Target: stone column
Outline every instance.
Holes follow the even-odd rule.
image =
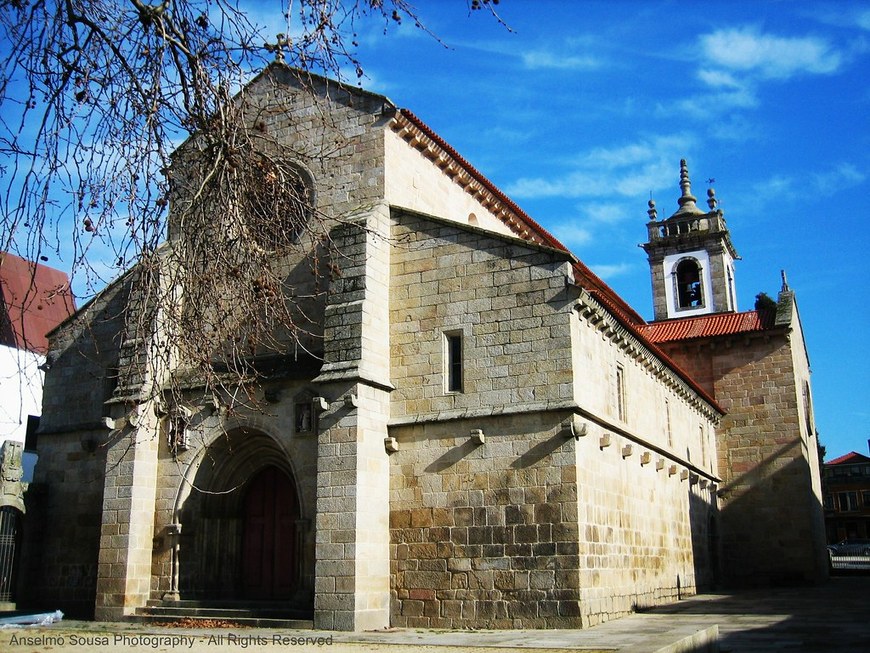
[[[338,246],[341,275],[333,282],[326,311],[325,338],[325,362],[317,380],[331,405],[320,417],[318,456],[315,589],[315,624],[316,628],[356,631],[389,627],[390,576],[389,571],[389,461],[384,446],[389,415],[389,280],[388,206],[379,206],[356,225],[344,225],[333,235]]]
[[[123,429],[109,445],[107,455],[96,594],[95,619],[101,621],[117,621],[145,604],[150,595],[153,532],[157,478],[157,457],[159,441],[159,424],[150,401],[136,408],[136,425]]]

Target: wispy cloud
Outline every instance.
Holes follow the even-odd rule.
[[[700,38],[700,45],[703,56],[710,64],[732,71],[749,72],[766,79],[786,79],[802,74],[830,74],[836,72],[844,62],[843,55],[827,41],[817,37],[785,37],[762,33],[752,26],[717,30]]]
[[[825,192],[834,193],[845,187],[850,187],[858,185],[864,182],[867,178],[867,174],[859,170],[853,165],[849,163],[841,163],[834,169],[822,172],[814,173],[812,179],[816,189],[819,192]]]
[[[694,146],[695,138],[687,134],[654,136],[638,142],[610,148],[597,148],[569,164],[561,175],[519,178],[505,189],[511,195],[523,198],[565,197],[570,198],[637,197],[672,184],[677,162]]]
[[[760,182],[756,185],[754,194],[768,197],[789,198],[793,200],[798,200],[810,197],[823,197],[832,196],[847,188],[854,187],[867,181],[868,175],[849,162],[843,162],[826,170],[818,171],[801,175],[776,175]]]
[[[593,235],[591,231],[575,222],[567,221],[556,223],[549,226],[554,236],[570,249],[576,249],[593,241]]]
[[[554,235],[577,252],[605,236],[610,242],[621,237],[622,224],[633,220],[641,222],[646,218],[646,200],[650,192],[676,186],[679,172],[679,160],[689,155],[696,145],[696,138],[691,134],[677,133],[665,135],[656,135],[610,148],[596,148],[565,163],[561,174],[518,179],[506,188],[506,193],[519,198],[533,199],[552,198],[573,198],[577,200],[571,218],[547,221]],[[623,266],[603,266],[602,276],[613,276],[629,271]]]
[[[585,218],[594,222],[608,224],[613,224],[621,221],[626,218],[625,206],[620,203],[605,202],[601,203],[597,202],[587,203],[580,207],[583,212]]]
[[[605,281],[634,272],[635,267],[633,264],[625,263],[619,263],[617,264],[591,264],[590,267],[595,273]]]
[[[555,70],[587,70],[599,68],[603,65],[602,60],[590,55],[568,55],[556,53],[548,51],[533,51],[521,53],[522,62],[525,67],[532,70],[546,69]]]
[[[702,91],[658,107],[659,114],[669,115],[676,110],[686,117],[705,120],[732,114],[737,111],[757,108],[760,104],[758,89],[762,83],[783,82],[800,76],[817,75],[829,75],[839,72],[854,54],[854,47],[839,47],[827,40],[816,36],[783,36],[763,32],[753,26],[721,28],[702,36],[697,40],[697,79],[701,85]],[[733,122],[726,134],[729,140],[745,140],[751,134],[740,134]]]

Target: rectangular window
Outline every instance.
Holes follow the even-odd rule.
[[[870,491],[864,490],[862,493],[862,500],[864,509],[866,510],[870,509]]]
[[[858,511],[857,498],[857,492],[852,491],[848,492],[841,492],[837,494],[838,499],[839,509],[840,512],[854,511]]]
[[[621,365],[617,365],[616,372],[616,393],[617,415],[620,420],[624,422],[626,418],[625,386],[624,373],[624,369]]]
[[[463,392],[463,363],[462,340],[461,334],[452,333],[454,334],[445,334],[445,338],[446,350],[445,355],[446,371],[446,390],[449,392]]]
[[[706,439],[703,425],[699,425],[699,435],[701,447],[701,457],[702,465],[707,465],[707,454]]]

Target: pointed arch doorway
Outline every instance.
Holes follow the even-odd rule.
[[[299,505],[294,482],[283,472],[275,466],[267,466],[251,478],[247,485],[242,508],[243,535],[242,542],[242,589],[246,599],[257,600],[279,600],[291,598],[298,576],[297,524],[299,517]]]

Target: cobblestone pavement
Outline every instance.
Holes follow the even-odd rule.
[[[720,653],[867,653],[870,649],[870,576],[835,577],[824,586],[703,595],[584,630],[449,631],[430,631],[406,629],[359,633],[241,628],[231,629],[198,629],[95,622],[65,621],[49,626],[0,630],[0,650],[4,653],[143,653],[147,651],[207,653],[225,653],[246,650],[345,653],[366,653],[373,651],[428,653],[517,653],[562,653],[566,650],[588,653],[608,651],[623,653],[687,653],[711,650],[691,643],[693,635],[718,627]]]

